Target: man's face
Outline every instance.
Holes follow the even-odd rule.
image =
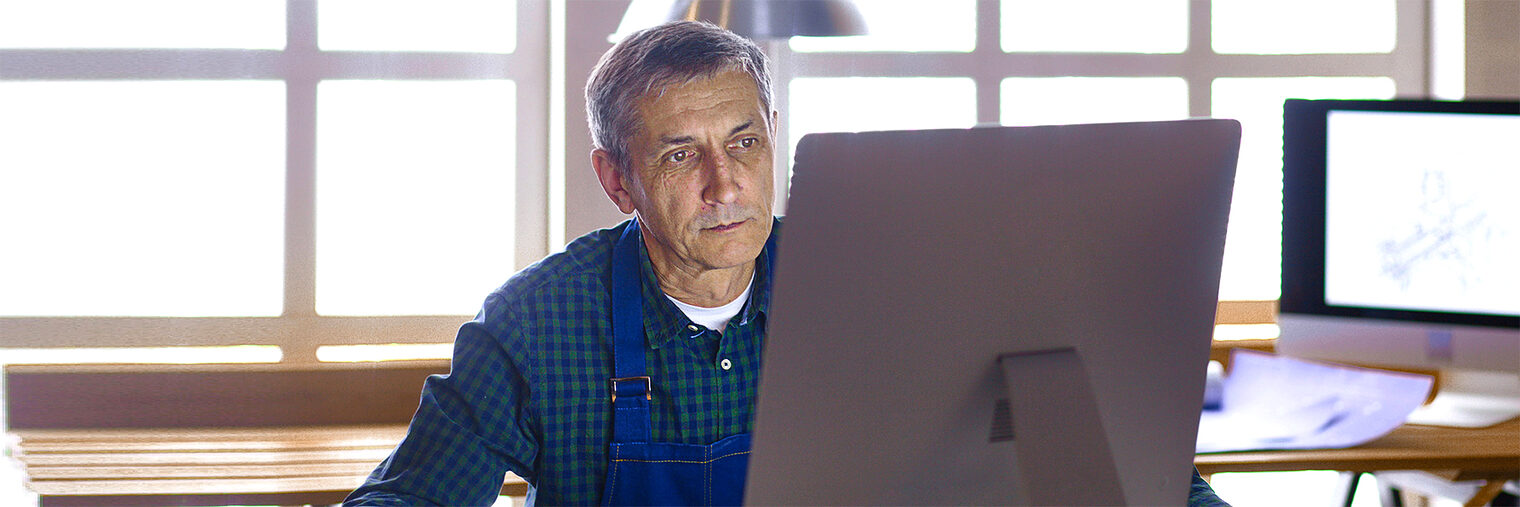
[[[773,137],[754,82],[745,72],[734,70],[659,89],[643,97],[637,104],[642,126],[629,144],[630,175],[623,175],[631,204],[642,224],[651,256],[664,260],[667,267],[695,272],[735,267],[755,261],[770,233],[773,189]]]

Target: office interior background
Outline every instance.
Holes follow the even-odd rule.
[[[581,91],[586,76],[617,30],[629,2],[616,0],[531,0],[382,2],[362,0],[0,1],[0,363],[311,363],[446,359],[455,328],[509,275],[586,232],[623,221],[593,178]],[[776,64],[776,103],[781,120],[777,159],[778,214],[783,212],[791,145],[807,132],[1158,120],[1206,116],[1240,119],[1245,129],[1221,289],[1221,315],[1269,314],[1251,325],[1220,325],[1216,339],[1268,339],[1276,334],[1269,310],[1278,296],[1281,205],[1281,101],[1286,98],[1517,98],[1520,90],[1520,0],[1146,0],[1142,1],[866,0],[858,2],[872,35],[761,42]],[[1262,480],[1231,487],[1220,477],[1221,492],[1282,489]],[[1321,479],[1300,475],[1285,479],[1298,487]]]

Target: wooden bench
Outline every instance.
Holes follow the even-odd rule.
[[[21,464],[29,489],[39,494],[42,505],[105,505],[330,504],[341,502],[399,442],[416,407],[424,377],[447,371],[447,362],[414,362],[410,363],[295,367],[276,365],[158,366],[6,366],[6,400],[10,431],[6,443],[12,457]],[[509,473],[501,491],[507,496],[526,496],[527,483]]]

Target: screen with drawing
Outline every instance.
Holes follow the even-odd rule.
[[[1471,113],[1331,110],[1327,118],[1325,250],[1325,303],[1342,306],[1520,316],[1520,201],[1520,116]]]
[[[1283,282],[1280,350],[1342,361],[1429,368],[1520,369],[1520,261],[1520,137],[1520,103],[1492,101],[1358,100],[1287,100],[1284,118],[1284,185]]]

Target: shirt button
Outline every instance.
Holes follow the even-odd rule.
[[[721,360],[720,365],[723,370],[730,370],[732,366],[732,362],[729,359],[725,358]]]

